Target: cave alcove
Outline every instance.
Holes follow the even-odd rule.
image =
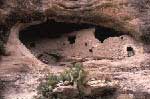
[[[32,51],[30,52],[38,58],[38,59],[47,64],[50,64],[49,60],[54,59],[54,62],[51,63],[53,63],[58,62],[61,58],[61,54],[59,58],[59,51],[58,53],[55,49],[54,52],[55,53],[43,52],[45,51],[38,53],[38,47],[43,48],[40,46],[37,47],[38,42],[40,42],[45,39],[49,39],[53,40],[54,39],[58,39],[62,37],[64,35],[69,34],[67,37],[67,40],[69,43],[71,45],[75,43],[77,38],[75,34],[70,34],[72,33],[74,33],[74,31],[79,31],[83,29],[94,28],[95,28],[95,31],[93,35],[94,35],[95,39],[98,39],[102,44],[104,41],[104,40],[110,37],[119,37],[123,35],[121,32],[114,30],[116,29],[110,28],[99,26],[94,25],[90,24],[83,24],[71,23],[61,22],[49,21],[51,20],[38,24],[34,25],[32,25],[20,31],[19,36],[19,38],[24,45],[30,50]],[[92,55],[93,51],[92,48],[91,50],[90,48],[89,51]],[[88,46],[88,44],[86,43],[84,43],[84,46]],[[65,46],[65,43],[62,44]],[[45,44],[46,42],[42,43]],[[48,46],[46,45],[45,45],[46,47]],[[39,55],[36,55],[37,53]],[[50,58],[48,57],[49,55],[50,57]],[[56,45],[58,44],[53,44]],[[49,40],[48,42],[50,42]],[[49,46],[51,46],[50,44]]]

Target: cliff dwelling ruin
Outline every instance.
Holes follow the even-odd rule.
[[[131,57],[137,54],[141,53],[141,45],[136,43],[131,36],[124,33],[120,31],[116,31],[115,29],[87,24],[79,24],[71,23],[59,22],[51,21],[47,21],[36,25],[32,25],[20,30],[19,34],[19,38],[21,42],[25,45],[27,49],[29,49],[34,56],[41,61],[46,64],[53,65],[63,65],[60,63],[71,62],[72,62],[76,60],[81,61],[90,60],[88,59],[99,60],[105,59],[108,60],[122,60],[126,58]]]

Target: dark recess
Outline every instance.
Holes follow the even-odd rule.
[[[131,47],[127,47],[128,58],[129,57],[136,55],[135,54],[134,49]]]
[[[6,0],[0,0],[0,7],[1,9],[4,4],[4,1]]]
[[[86,24],[80,24],[68,23],[60,22],[48,21],[41,24],[32,26],[31,26],[21,31],[20,32],[19,36],[20,40],[24,43],[26,43],[26,41],[32,41],[37,40],[43,38],[57,38],[61,37],[64,33],[72,33],[73,31],[77,31],[83,29],[89,28],[93,26],[92,25]],[[68,40],[72,42],[69,43],[73,43],[74,42],[73,38],[74,39],[77,37],[70,36],[69,35]]]
[[[86,46],[89,44],[85,43],[85,47]]]
[[[70,44],[74,44],[76,39],[76,36],[68,36],[68,40]]]
[[[73,31],[78,31],[82,29],[92,28],[95,27],[96,29],[95,34],[95,38],[99,40],[101,42],[102,42],[106,39],[110,37],[117,37],[123,35],[123,33],[117,31],[111,28],[101,27],[102,26],[97,26],[90,24],[80,24],[70,23],[60,22],[50,21],[50,20],[43,23],[36,25],[31,26],[21,31],[20,30],[19,39],[26,45],[27,43],[31,43],[32,48],[33,46],[34,48],[34,44],[31,42],[37,41],[35,40],[39,40],[43,38],[51,38],[49,39],[57,38],[61,37],[63,34],[67,34],[67,33],[69,34],[68,39],[68,40],[70,43],[71,44],[75,43],[76,36],[71,34],[71,37],[70,34],[71,33],[75,32]],[[87,44],[84,45],[87,46]]]
[[[104,40],[110,37],[118,37],[124,34],[111,28],[101,27],[97,27],[95,33],[95,38],[97,38],[102,44],[104,41]]]
[[[93,53],[91,52],[93,52],[92,48],[88,50],[90,51],[89,52]]]

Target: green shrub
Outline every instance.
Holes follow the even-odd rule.
[[[53,94],[52,91],[56,86],[58,83],[67,81],[67,83],[68,81],[70,85],[76,86],[77,90],[78,88],[79,96],[82,97],[84,95],[82,91],[84,86],[85,86],[87,81],[86,78],[87,73],[84,70],[82,65],[80,64],[74,64],[69,70],[65,70],[64,72],[59,75],[57,75],[51,74],[47,77],[46,82],[40,84],[40,86],[38,88],[40,95],[41,93],[40,99],[42,99],[42,97],[46,98],[47,99],[55,99],[55,96],[57,96]]]

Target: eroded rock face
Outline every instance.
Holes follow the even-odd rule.
[[[149,16],[148,18],[149,12],[149,1],[147,0],[126,0],[122,1],[116,0],[101,0],[103,1],[95,0],[90,0],[92,1],[84,0],[78,0],[74,1],[66,0],[26,0],[18,0],[15,1],[11,0],[4,0],[6,1],[1,1],[0,6],[1,4],[0,13],[0,24],[10,28],[6,29],[8,31],[15,23],[20,22],[25,22],[42,21],[46,19],[53,19],[57,21],[80,23],[89,23],[113,28],[119,30],[128,32],[134,36],[139,36],[143,35],[142,39],[146,38],[146,42],[150,42],[148,41],[149,35]],[[2,33],[2,34],[6,34],[8,32],[2,31],[6,33]],[[1,28],[3,28],[2,25]]]
[[[69,57],[84,58],[86,57],[95,58],[90,60],[82,61],[91,78],[102,79],[108,76],[119,81],[119,85],[124,92],[128,91],[135,92],[140,90],[142,92],[150,92],[149,83],[150,82],[149,75],[149,69],[150,35],[150,20],[149,18],[150,4],[149,0],[14,0],[1,0],[0,3],[0,54],[4,54],[3,50],[6,46],[6,50],[10,52],[10,56],[2,58],[0,65],[1,69],[0,70],[1,78],[7,78],[11,75],[20,75],[19,81],[15,76],[10,78],[16,78],[14,80],[7,79],[6,82],[13,83],[13,86],[7,86],[10,88],[6,88],[4,96],[9,99],[13,97],[21,98],[25,96],[26,99],[29,97],[23,93],[27,92],[29,94],[29,90],[34,93],[32,90],[36,88],[29,88],[29,84],[31,87],[36,80],[40,77],[38,73],[34,71],[29,74],[30,77],[34,76],[34,80],[30,82],[31,78],[27,76],[28,72],[22,74],[24,67],[28,67],[29,72],[35,68],[39,70],[44,67],[45,67],[45,64],[41,63],[35,56],[46,51],[54,52],[52,50],[56,50],[63,56],[67,56]],[[75,31],[69,34],[65,34],[59,38],[51,39],[41,39],[35,43],[29,42],[25,42],[19,40],[19,33],[22,29],[26,29],[30,26],[43,23],[49,20],[59,22],[79,24],[84,23],[92,25],[92,27],[85,28]],[[95,37],[96,30],[95,26],[102,26],[105,28],[111,28],[124,34],[114,36],[116,37],[110,37],[104,40],[100,40]],[[51,71],[55,73],[59,72],[65,67],[52,67]],[[14,92],[14,86],[20,86],[20,90],[25,89],[21,92]],[[43,49],[46,45],[52,45],[47,49]],[[37,51],[33,56],[27,48],[29,48],[33,53]],[[49,53],[53,56],[55,54]],[[41,64],[43,67],[39,67]],[[24,36],[22,37],[27,40]],[[36,49],[33,48],[35,45]],[[5,80],[1,79],[2,81],[6,81]],[[27,78],[24,80],[25,76]]]

